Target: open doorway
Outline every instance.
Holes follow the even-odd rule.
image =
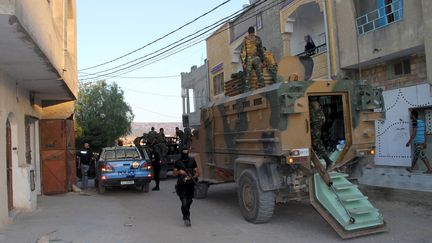
[[[311,128],[313,149],[322,151],[315,151],[317,154],[326,155],[335,163],[339,157],[339,156],[345,147],[346,140],[346,136],[344,120],[343,99],[343,95],[324,95],[320,96],[309,96],[309,103],[311,107],[310,111]],[[318,107],[313,108],[314,103]],[[321,111],[323,112],[317,112],[317,109]],[[320,149],[316,147],[321,147]]]
[[[7,187],[8,205],[8,209],[10,212],[13,208],[13,187],[12,180],[13,182],[12,174],[13,176],[12,165],[12,133],[11,124],[9,120],[10,119],[7,119],[6,124],[6,162],[7,182]]]

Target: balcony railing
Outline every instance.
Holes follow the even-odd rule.
[[[403,0],[395,0],[388,4],[378,8],[357,18],[356,21],[357,30],[360,35],[367,33],[386,26],[390,24],[398,21],[403,19]]]
[[[307,51],[298,54],[295,56],[308,56],[308,53],[313,53],[313,54],[309,56],[312,56],[317,55],[327,51],[327,48],[326,43],[322,44],[317,46],[313,49],[306,52]]]

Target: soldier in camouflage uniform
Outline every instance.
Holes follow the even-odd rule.
[[[313,150],[316,152],[318,157],[324,159],[326,163],[326,167],[328,170],[333,163],[333,161],[327,156],[327,151],[323,143],[323,141],[321,137],[322,135],[322,128],[325,123],[325,116],[320,104],[317,100],[312,100],[310,104],[311,122],[312,145]]]
[[[264,66],[266,66],[269,73],[271,77],[273,83],[277,82],[277,77],[278,65],[272,52],[267,50],[264,46],[263,51],[264,49]]]
[[[256,36],[254,27],[248,27],[248,35],[244,39],[242,43],[241,57],[243,68],[245,72],[245,79],[244,90],[246,91],[250,90],[250,86],[252,70],[256,70],[255,71],[258,81],[258,87],[264,87],[264,78],[261,66],[264,60],[264,53],[260,37]]]
[[[152,127],[150,132],[147,135],[146,144],[152,147],[154,145],[157,143],[158,133],[156,132],[154,127]]]

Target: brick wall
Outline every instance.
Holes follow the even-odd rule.
[[[382,87],[386,90],[390,90],[399,88],[403,87],[412,86],[427,82],[427,77],[425,57],[424,55],[417,55],[406,58],[410,60],[410,67],[411,71],[410,74],[407,74],[396,76],[393,73],[393,64],[396,62],[392,61],[384,64],[379,64],[369,68],[362,70],[362,78],[370,82],[373,86]]]

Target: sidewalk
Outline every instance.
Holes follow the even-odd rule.
[[[423,192],[432,192],[432,174],[423,174],[422,171],[414,171],[410,173],[403,167],[377,166],[370,169],[364,168],[363,173],[358,179],[359,183],[363,185],[369,186],[389,188],[396,189],[409,190]]]

